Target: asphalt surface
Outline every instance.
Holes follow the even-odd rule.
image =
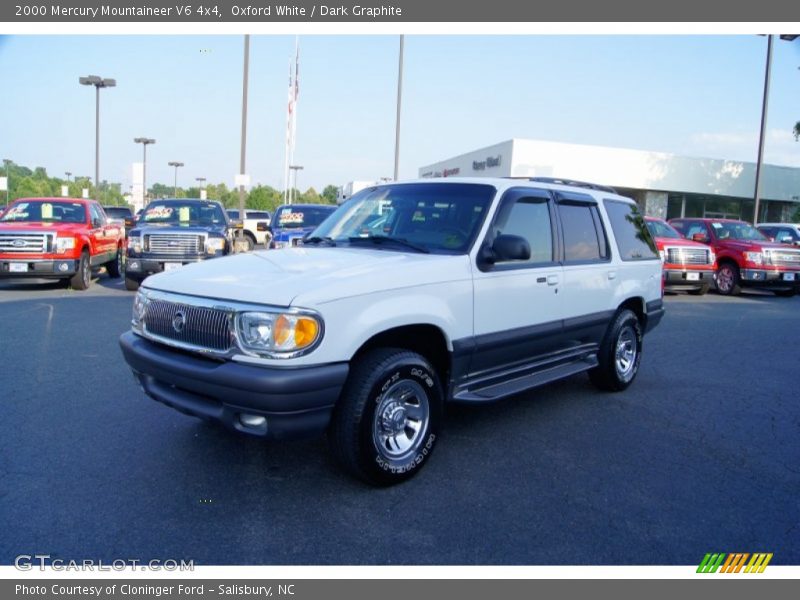
[[[341,474],[330,459],[324,438],[275,444],[237,435],[183,415],[145,397],[132,378],[118,348],[118,336],[128,328],[132,294],[102,275],[88,292],[73,292],[54,284],[0,282],[0,564],[12,564],[16,555],[42,553],[63,559],[192,559],[198,564],[698,564],[706,552],[774,552],[773,564],[800,564],[800,343],[800,300],[753,293],[738,298],[667,296],[667,317],[645,340],[645,352],[637,382],[624,394],[599,394],[583,374],[498,404],[448,409],[447,427],[432,459],[416,478],[392,489],[372,489]]]

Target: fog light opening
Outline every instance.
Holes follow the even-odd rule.
[[[58,264],[58,270],[62,272],[67,272],[69,269],[69,264],[65,262],[62,262]]]

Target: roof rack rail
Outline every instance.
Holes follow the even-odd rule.
[[[580,187],[617,194],[617,192],[613,187],[597,184],[569,179],[549,177],[532,177],[527,180],[534,182],[538,182],[572,186]]]

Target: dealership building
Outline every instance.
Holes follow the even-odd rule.
[[[614,187],[620,193],[635,199],[647,215],[665,218],[690,217],[730,218],[753,221],[756,163],[719,159],[685,157],[670,154],[618,148],[570,144],[526,139],[513,139],[419,168],[419,177],[547,177],[583,181]],[[787,222],[800,206],[800,168],[763,164],[759,222]]]

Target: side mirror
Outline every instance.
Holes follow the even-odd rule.
[[[709,239],[707,235],[702,233],[695,233],[691,236],[691,240],[697,242],[704,243],[708,243]]]
[[[93,228],[97,228],[101,227],[101,220],[98,218],[93,218],[91,222]]]
[[[530,245],[526,239],[520,236],[505,234],[500,234],[495,239],[491,248],[495,261],[524,260],[530,259],[531,253]]]
[[[126,229],[130,229],[134,227],[135,225],[135,221],[134,217],[125,217],[124,221],[124,225]]]

